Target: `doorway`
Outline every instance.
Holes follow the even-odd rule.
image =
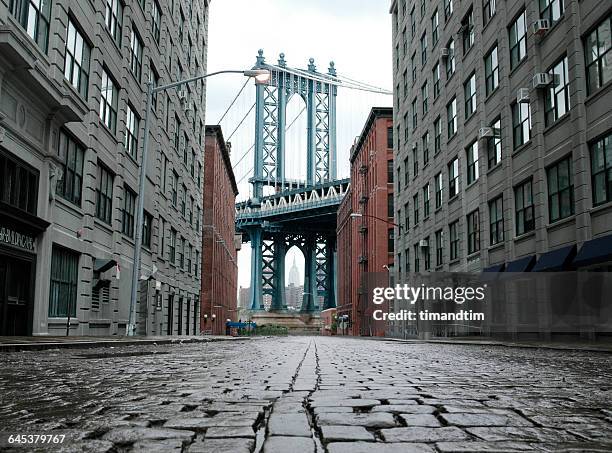
[[[31,334],[32,300],[32,261],[27,261],[7,256],[0,256],[0,336],[25,336]]]

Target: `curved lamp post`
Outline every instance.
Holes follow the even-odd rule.
[[[143,146],[142,160],[139,171],[139,179],[138,202],[135,223],[135,234],[134,261],[129,312],[129,320],[127,328],[127,336],[135,336],[135,318],[136,300],[138,292],[138,285],[141,267],[140,263],[142,244],[142,221],[144,205],[144,196],[149,137],[150,123],[150,115],[153,95],[160,92],[178,88],[185,85],[219,74],[241,74],[247,77],[254,77],[257,84],[265,84],[271,79],[271,72],[266,69],[253,69],[249,70],[224,70],[201,75],[157,87],[153,86],[152,80],[147,81],[147,97],[145,117],[145,132]]]

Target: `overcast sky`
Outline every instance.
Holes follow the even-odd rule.
[[[208,62],[208,72],[227,69],[245,69],[254,65],[258,49],[263,49],[267,62],[276,64],[279,53],[283,52],[289,67],[306,68],[310,57],[314,58],[318,72],[326,73],[330,61],[334,61],[338,74],[392,91],[392,68],[391,19],[388,13],[391,0],[212,0],[210,4]],[[338,94],[338,169],[340,177],[348,177],[348,159],[351,143],[360,133],[371,106],[392,106],[392,97],[350,90],[340,90]],[[231,138],[234,169],[240,192],[239,200],[248,199],[250,187],[247,181],[252,172],[253,152],[245,154],[253,143],[254,129],[254,115],[250,113]],[[219,120],[246,80],[239,75],[223,75],[208,79],[206,124],[219,124]],[[288,153],[286,173],[290,176],[303,174],[305,169],[305,118],[302,114],[287,133]],[[254,102],[254,85],[250,83],[221,123],[226,140],[245,116]],[[246,243],[243,251],[239,253],[239,286],[250,286],[250,246]],[[291,120],[297,117],[303,105],[297,96],[288,105],[287,119]],[[293,250],[288,253],[286,275],[295,257],[303,278],[303,256]]]

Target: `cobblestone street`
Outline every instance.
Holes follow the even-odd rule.
[[[612,358],[610,354],[487,346],[408,343],[325,337],[286,337],[216,343],[3,353],[0,357],[0,425],[2,451],[92,451],[277,453],[326,452],[330,453],[524,451],[612,451]],[[66,434],[63,444],[8,444],[9,434]]]

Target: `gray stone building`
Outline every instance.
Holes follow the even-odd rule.
[[[396,192],[395,203],[396,221],[403,226],[396,233],[395,268],[401,272],[429,271],[524,271],[576,269],[612,269],[612,64],[611,37],[612,3],[587,0],[496,1],[492,0],[393,0],[392,5]]]
[[[206,71],[208,12],[208,0],[103,0],[81,1],[55,0],[0,0],[0,335],[124,335],[128,318],[135,228],[143,227],[143,256],[136,332],[153,335],[198,333],[199,327],[201,216],[205,86],[201,81],[184,90],[158,94],[154,101],[142,227],[135,224],[139,165],[142,155],[147,80],[160,85]]]

